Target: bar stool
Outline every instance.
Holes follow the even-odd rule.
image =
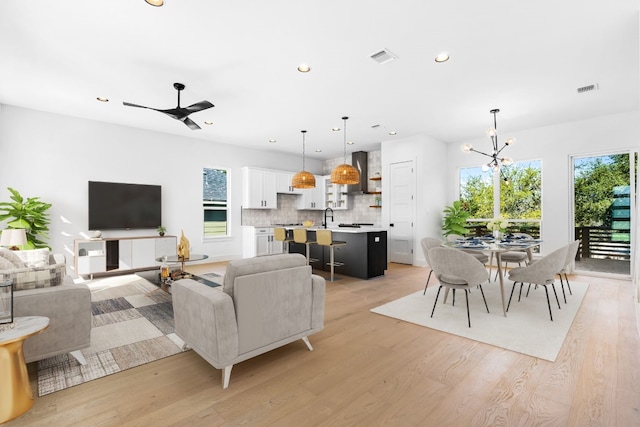
[[[330,281],[334,281],[334,267],[344,265],[344,263],[334,261],[334,247],[346,246],[347,242],[343,241],[332,241],[332,230],[316,230],[316,236],[317,244],[323,246],[328,246],[330,251],[330,262],[326,264],[331,266],[331,272]]]
[[[293,240],[295,243],[304,244],[306,245],[306,253],[307,263],[309,264],[319,260],[317,259],[310,258],[310,244],[316,244],[316,241],[312,240],[308,240],[307,233],[307,229],[303,228],[295,228],[293,231],[294,238]]]
[[[274,230],[274,237],[276,241],[280,241],[283,242],[283,249],[285,253],[289,253],[289,243],[295,240],[292,239],[287,237],[287,231],[285,228],[279,227],[275,227]]]

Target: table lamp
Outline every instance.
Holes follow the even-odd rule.
[[[25,229],[5,229],[0,236],[0,246],[8,247],[12,250],[19,250],[19,246],[25,245],[27,242]]]

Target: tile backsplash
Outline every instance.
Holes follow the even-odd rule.
[[[307,220],[311,220],[318,224],[322,224],[324,211],[297,210],[297,201],[299,195],[277,194],[277,209],[242,209],[242,225],[265,226],[278,223],[285,224],[300,224]],[[377,226],[381,226],[381,209],[369,207],[376,204],[376,198],[383,199],[383,195],[365,194],[354,194],[349,195],[352,208],[347,210],[334,210],[334,224],[345,223],[372,223]],[[373,177],[380,173],[381,167],[381,151],[368,152],[368,165],[369,177],[367,177],[369,184],[369,191],[377,191],[381,181],[371,181],[368,178]],[[323,167],[323,174],[329,175],[334,167],[342,163],[344,158],[325,161]]]

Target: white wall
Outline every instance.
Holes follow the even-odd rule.
[[[572,170],[569,156],[596,154],[620,150],[638,149],[640,145],[640,123],[638,111],[599,117],[593,119],[519,131],[502,131],[500,127],[507,128],[507,124],[498,121],[498,133],[501,144],[509,135],[517,138],[517,143],[505,149],[504,155],[512,158],[516,161],[538,159],[542,159],[542,180],[543,184],[542,203],[542,238],[544,242],[541,249],[541,253],[548,253],[570,241],[573,221],[570,212],[572,202],[570,198],[570,186]],[[462,144],[469,143],[477,149],[485,152],[490,151],[491,145],[488,137],[484,136],[484,129],[479,129],[479,138],[448,145],[448,167],[447,171],[448,193],[447,205],[459,197],[459,167],[480,166],[486,159],[477,153],[464,153],[461,149]]]
[[[415,191],[414,220],[413,265],[426,265],[420,244],[421,238],[429,236],[441,236],[442,209],[447,199],[447,190],[446,179],[448,175],[446,158],[447,154],[447,144],[424,135],[418,135],[411,137],[403,138],[386,141],[381,144],[382,160],[382,188],[383,198],[382,221],[383,226],[388,227],[389,223],[389,203],[384,202],[389,192],[389,180],[384,178],[389,176],[389,164],[405,161],[414,160]]]
[[[73,266],[73,240],[87,235],[87,182],[91,180],[162,185],[163,223],[167,228],[167,234],[179,235],[182,229],[190,241],[193,253],[205,253],[213,260],[226,260],[240,257],[242,250],[240,207],[242,192],[242,179],[240,170],[242,166],[258,166],[282,170],[291,170],[291,165],[301,165],[301,157],[278,152],[246,149],[230,145],[171,135],[3,105],[0,111],[0,201],[9,201],[8,187],[16,188],[24,197],[38,197],[52,205],[49,243],[54,252],[66,252],[68,265]],[[205,244],[202,239],[202,167],[230,167],[231,240]],[[155,230],[139,230],[133,231],[115,230],[102,232],[104,236],[123,236],[156,235]],[[307,158],[308,171],[322,173],[322,162]]]

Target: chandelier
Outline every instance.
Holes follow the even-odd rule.
[[[516,142],[515,138],[507,138],[503,146],[499,148],[498,141],[497,129],[496,114],[501,110],[497,109],[493,109],[489,112],[493,114],[494,122],[494,127],[487,130],[487,134],[490,138],[492,143],[492,152],[490,154],[474,149],[471,144],[464,144],[461,149],[465,152],[475,152],[488,157],[491,159],[488,163],[482,165],[483,172],[491,169],[495,172],[500,172],[502,179],[507,180],[502,171],[501,167],[510,165],[513,163],[513,159],[505,156],[501,158],[500,154],[506,147],[512,145]]]
[[[294,175],[292,179],[292,187],[302,189],[315,188],[316,184],[314,175],[309,172],[305,170],[305,138],[306,130],[302,130],[303,144],[303,150],[302,154],[303,160],[303,165],[302,170]]]
[[[347,143],[346,130],[346,122],[348,119],[348,117],[342,117],[344,124],[344,163],[339,165],[335,168],[333,170],[331,174],[331,183],[352,185],[359,184],[360,180],[360,175],[358,169],[351,165],[346,163],[346,147]]]

